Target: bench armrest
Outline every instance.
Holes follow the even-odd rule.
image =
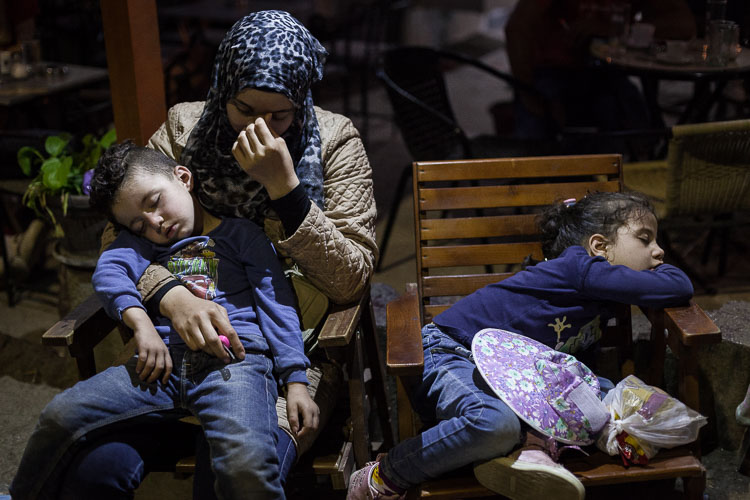
[[[387,304],[387,372],[395,376],[416,376],[421,375],[424,365],[424,359],[421,335],[421,325],[419,309],[419,302],[416,285],[409,283],[405,294]]]
[[[117,322],[107,315],[96,296],[93,294],[88,297],[63,318],[57,322],[42,335],[42,345],[57,347],[65,347],[71,356],[75,358],[78,366],[79,376],[82,380],[96,374],[93,349],[117,326]]]

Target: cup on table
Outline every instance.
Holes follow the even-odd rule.
[[[716,66],[724,66],[737,57],[739,44],[739,25],[733,21],[723,20],[712,20],[708,26],[707,35],[707,61],[709,65]]]
[[[628,46],[635,48],[648,48],[653,41],[655,29],[654,24],[638,22],[630,25],[630,34],[628,40]]]
[[[12,54],[11,51],[0,51],[0,77],[7,77],[10,75],[11,71]]]
[[[39,73],[41,68],[41,45],[39,39],[33,39],[29,40],[21,41],[21,50],[23,59],[28,68],[28,72],[33,75]]]
[[[626,3],[615,2],[610,5],[609,40],[610,46],[619,52],[624,53],[629,34],[630,24],[630,5]]]

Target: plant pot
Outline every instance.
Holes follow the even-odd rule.
[[[107,221],[103,215],[89,208],[89,197],[85,195],[69,195],[67,214],[63,216],[59,198],[55,197],[49,205],[64,232],[64,236],[60,239],[55,248],[55,257],[64,264],[73,266],[94,269],[101,244],[101,236]]]

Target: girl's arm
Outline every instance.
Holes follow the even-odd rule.
[[[667,264],[663,264],[652,270],[636,271],[622,265],[612,265],[602,258],[592,258],[582,274],[582,290],[593,298],[648,307],[662,308],[683,304],[691,298],[694,290],[691,281],[684,272],[674,266]]]

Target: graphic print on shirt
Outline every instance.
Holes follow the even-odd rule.
[[[598,315],[580,328],[577,334],[568,338],[563,343],[559,337],[563,329],[568,328],[572,328],[572,324],[565,324],[566,317],[555,319],[555,323],[551,323],[547,325],[553,328],[557,334],[558,341],[555,346],[555,350],[570,354],[584,350],[599,340],[602,336],[600,316]]]
[[[210,300],[215,299],[218,279],[217,271],[219,262],[211,248],[216,245],[212,239],[191,242],[171,256],[167,264],[168,270],[175,276],[195,295],[200,298]]]

